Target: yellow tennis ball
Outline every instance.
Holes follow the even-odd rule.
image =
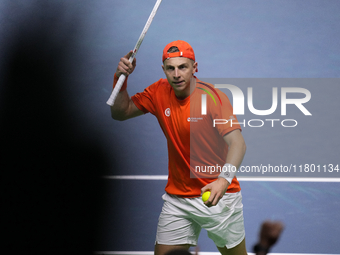
[[[202,198],[203,202],[205,202],[209,199],[211,192],[209,191],[207,191],[203,193]]]

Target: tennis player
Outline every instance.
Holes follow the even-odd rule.
[[[221,254],[247,254],[245,244],[245,236],[241,188],[235,174],[242,162],[246,148],[241,129],[233,112],[232,107],[226,95],[212,85],[201,81],[194,75],[198,66],[193,49],[187,42],[179,40],[170,43],[164,48],[162,57],[163,63],[162,67],[167,79],[161,79],[149,86],[142,92],[130,97],[127,92],[127,78],[124,83],[111,110],[112,118],[118,120],[124,120],[148,113],[155,115],[167,139],[169,164],[168,174],[168,180],[163,197],[164,202],[157,229],[155,248],[155,255],[163,255],[171,250],[180,248],[187,249],[197,244],[198,237],[202,228],[206,229],[209,237],[213,240]],[[128,60],[132,51],[120,59],[114,78],[114,87],[121,73],[128,77],[134,70],[136,65],[136,59],[131,64]],[[208,189],[211,193],[210,198],[204,204],[201,199],[201,195]],[[223,124],[215,125],[214,119],[224,119]]]

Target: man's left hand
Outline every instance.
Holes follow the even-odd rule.
[[[222,178],[218,178],[217,180],[205,186],[201,189],[201,196],[204,192],[208,191],[212,192],[211,193],[209,198],[204,204],[209,207],[217,205],[217,204],[226,192],[228,187],[230,184],[226,179]]]

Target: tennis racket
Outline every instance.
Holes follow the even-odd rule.
[[[130,58],[129,57],[130,64],[133,61],[139,49],[140,45],[141,45],[146,34],[150,26],[155,15],[162,0],[157,0],[156,4],[155,4],[151,13],[148,19],[140,36],[135,46],[132,54]],[[110,97],[107,102],[108,105],[113,106],[117,96],[126,78],[126,77],[123,73],[119,78],[114,89],[113,90]]]

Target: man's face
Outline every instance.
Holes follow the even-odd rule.
[[[166,59],[162,67],[166,76],[168,81],[174,90],[176,95],[180,99],[184,99],[190,95],[190,80],[195,72],[197,67],[197,63],[190,59],[182,57],[173,57],[175,58]]]

